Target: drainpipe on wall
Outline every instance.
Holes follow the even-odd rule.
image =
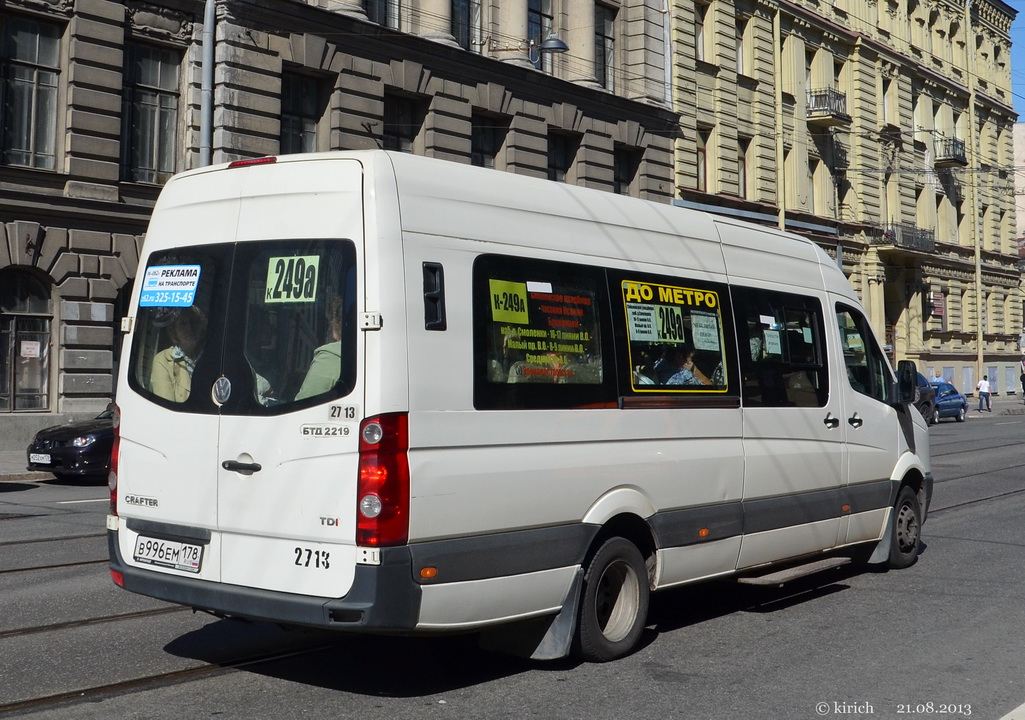
[[[205,0],[204,23],[202,37],[202,66],[201,89],[200,128],[200,166],[209,166],[212,160],[213,116],[213,98],[215,51],[216,0]]]

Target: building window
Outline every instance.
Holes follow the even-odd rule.
[[[363,0],[363,6],[364,10],[370,22],[391,28],[398,28],[399,0]]]
[[[473,114],[471,122],[471,163],[476,166],[491,168],[496,168],[496,159],[501,151],[508,131],[508,123],[499,118],[485,115]]]
[[[550,134],[548,140],[548,179],[560,182],[565,182],[574,162],[578,141],[572,136],[561,134]]]
[[[5,164],[52,170],[56,165],[56,148],[58,101],[58,86],[61,28],[55,24],[27,18],[11,17],[3,21],[2,52],[2,88],[0,94],[3,110],[3,140],[2,159]]]
[[[807,189],[808,193],[807,208],[808,212],[814,214],[816,211],[817,196],[815,184],[820,162],[816,159],[809,159],[807,181]]]
[[[736,71],[738,75],[745,75],[747,70],[745,54],[745,37],[747,30],[748,21],[744,18],[737,18],[735,27]]]
[[[411,98],[387,94],[384,98],[383,141],[383,149],[412,153],[424,119],[424,115],[418,102]]]
[[[615,10],[601,5],[595,5],[595,77],[600,85],[610,91],[615,91],[614,74],[615,55],[614,40],[614,26],[616,15]]]
[[[709,5],[701,3],[695,3],[695,20],[694,24],[695,42],[695,57],[697,61],[709,62],[708,49],[706,42],[706,23],[708,19],[709,9]]]
[[[710,131],[706,130],[699,130],[697,136],[696,159],[696,171],[697,175],[696,186],[697,191],[702,192],[708,192],[708,163],[707,152],[710,135]]]
[[[316,78],[291,72],[283,72],[282,77],[281,104],[281,125],[280,150],[281,154],[312,152],[318,151],[317,132],[318,125],[323,113],[324,104],[320,90],[320,84]]]
[[[637,149],[622,147],[617,147],[614,151],[614,192],[623,195],[630,195],[635,184],[640,164],[641,153]]]
[[[452,0],[451,15],[451,28],[452,34],[459,46],[466,50],[479,52],[482,43],[481,30],[481,5],[480,0]]]
[[[177,152],[180,54],[174,50],[148,45],[128,43],[125,51],[126,63],[122,121],[122,150],[123,178],[136,182],[159,183],[166,181],[175,172]]]
[[[553,31],[554,26],[551,0],[528,0],[528,40],[533,43],[535,47],[539,46]],[[537,58],[533,63],[536,68],[548,73],[552,72],[552,61],[551,54],[537,52]]]
[[[748,168],[751,139],[742,137],[738,139],[738,153],[737,157],[738,169],[738,195],[742,198],[749,199],[749,175]]]
[[[47,410],[49,406],[49,359],[51,340],[52,304],[49,286],[34,276],[14,268],[0,269],[0,412],[24,410]]]

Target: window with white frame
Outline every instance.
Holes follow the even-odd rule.
[[[178,149],[178,132],[181,53],[174,49],[139,43],[127,43],[125,49],[126,66],[124,76],[122,124],[122,174],[124,179],[135,182],[164,183],[175,172]]]
[[[57,24],[20,16],[0,17],[3,26],[2,43],[2,85],[0,91],[0,104],[2,108],[2,160],[4,164],[52,170],[56,165],[56,144],[58,116],[58,81],[60,69],[60,46],[62,30]]]
[[[611,8],[598,4],[595,7],[595,77],[600,85],[610,91],[615,91],[614,72],[615,57],[614,30],[616,15],[616,11]]]
[[[711,47],[707,40],[706,35],[708,31],[709,11],[709,5],[702,3],[695,3],[694,31],[695,35],[695,57],[697,61],[711,62]]]
[[[553,32],[554,24],[554,18],[551,0],[528,0],[528,40],[536,48]],[[532,62],[536,68],[548,73],[552,72],[552,61],[550,53],[536,52],[532,54]]]
[[[363,0],[363,8],[369,20],[380,25],[392,28],[398,28],[399,0]]]
[[[481,0],[451,0],[451,32],[458,45],[466,50],[479,52],[482,44],[481,21]]]
[[[751,138],[738,137],[738,152],[737,156],[738,172],[738,195],[742,198],[749,198],[749,176],[748,167],[751,143]]]
[[[280,153],[295,153],[314,152],[318,150],[318,126],[324,111],[324,95],[321,91],[321,83],[318,78],[284,70],[282,74]]]
[[[697,134],[696,155],[696,190],[700,192],[708,192],[708,145],[710,138],[710,130],[698,130]]]

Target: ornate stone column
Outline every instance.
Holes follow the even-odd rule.
[[[498,15],[499,19],[498,35],[491,38],[490,47],[491,55],[501,60],[526,67],[532,67],[529,56],[527,41],[527,0],[503,0],[499,5]]]
[[[451,30],[452,26],[451,0],[423,0],[421,10],[421,36],[447,45],[458,46]]]

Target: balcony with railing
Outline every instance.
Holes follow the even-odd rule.
[[[935,142],[935,160],[934,164],[936,168],[966,167],[968,164],[966,153],[966,142],[955,137],[945,137],[939,136]]]
[[[897,223],[884,227],[879,237],[875,238],[874,244],[890,246],[897,249],[928,253],[935,253],[935,230],[920,228],[916,225],[903,223]]]
[[[846,109],[846,94],[831,88],[807,90],[807,123],[821,127],[848,126],[853,122]]]

